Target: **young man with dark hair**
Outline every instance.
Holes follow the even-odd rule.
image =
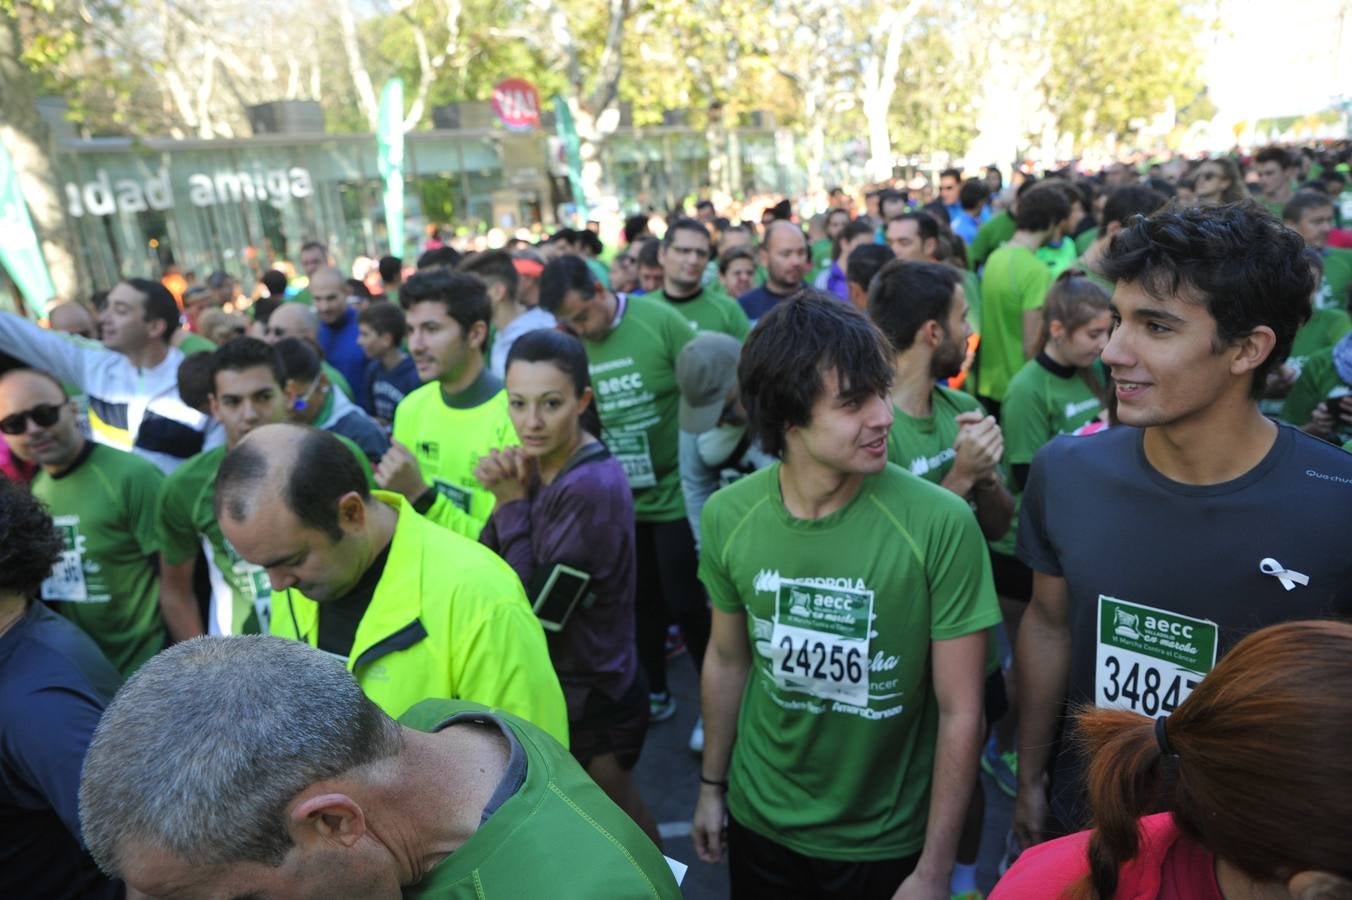
[[[87,852],[79,817],[78,790],[83,761],[101,715],[123,681],[88,635],[40,601],[37,594],[55,566],[61,566],[68,542],[40,501],[21,486],[0,477],[0,732],[5,735],[0,747],[0,896],[58,898],[62,900],[119,900],[125,895],[123,885],[103,875]]]
[[[849,256],[846,268],[850,304],[862,312],[867,312],[870,288],[877,273],[889,262],[896,258],[895,254],[888,245],[872,243],[857,247]]]
[[[938,187],[939,197],[949,215],[950,222],[963,210],[960,201],[960,193],[962,181],[962,173],[960,169],[954,168],[944,169],[940,174]]]
[[[393,717],[426,698],[459,698],[501,708],[536,724],[566,746],[568,738],[566,708],[541,627],[514,571],[490,549],[417,516],[401,495],[369,490],[359,462],[331,434],[288,424],[259,428],[225,457],[217,481],[214,509],[221,531],[247,561],[265,571],[273,589],[270,633],[312,645],[342,660],[369,698]]]
[[[940,226],[931,215],[925,212],[913,212],[894,217],[886,222],[883,233],[885,243],[891,248],[898,259],[921,262],[932,262],[936,260],[940,235]]]
[[[1019,198],[1038,183],[1038,179],[1031,175],[1024,177],[1015,190],[1014,198],[1009,208],[994,215],[979,228],[976,238],[968,248],[968,268],[975,272],[980,272],[991,253],[1014,236],[1016,230],[1014,215],[1019,203]]]
[[[1089,437],[1055,439],[1037,454],[1030,469],[1018,529],[1018,557],[1034,571],[1033,598],[1020,627],[1016,654],[1020,709],[1016,836],[1024,847],[1083,824],[1083,757],[1066,743],[1053,759],[1059,715],[1084,702],[1159,717],[1168,716],[1234,643],[1253,630],[1286,620],[1352,615],[1352,556],[1345,549],[1352,526],[1352,456],[1264,417],[1256,406],[1269,373],[1279,367],[1309,311],[1314,282],[1301,238],[1252,205],[1187,208],[1138,221],[1118,234],[1103,258],[1103,274],[1117,285],[1112,300],[1114,330],[1101,356],[1115,383],[1119,426]],[[1047,792],[1048,763],[1052,763],[1050,817]]]
[[[511,347],[520,336],[530,331],[542,328],[553,328],[555,324],[552,315],[537,307],[527,307],[519,301],[521,278],[514,260],[504,250],[490,250],[467,257],[459,266],[459,271],[474,275],[486,284],[492,311],[491,323],[494,333],[488,364],[493,375],[500,379],[505,379],[506,360]]]
[[[705,226],[698,221],[686,218],[673,221],[660,243],[658,257],[663,269],[663,289],[644,297],[667,302],[688,321],[693,332],[712,331],[729,335],[741,341],[751,328],[746,314],[738,303],[713,286],[704,287],[702,281],[712,248],[710,236]]]
[[[157,500],[158,543],[160,551],[161,607],[171,639],[179,641],[203,634],[233,634],[267,632],[270,592],[264,572],[246,562],[221,534],[213,513],[216,475],[228,449],[237,445],[249,432],[264,425],[283,422],[295,399],[287,387],[287,376],[273,346],[251,337],[230,341],[209,355],[211,364],[209,402],[211,414],[223,425],[226,443],[189,459],[164,481]],[[204,552],[211,592],[203,610],[194,593],[197,559]],[[356,445],[342,437],[352,453],[370,471],[364,455]]]
[[[1079,258],[1078,264],[1092,280],[1111,294],[1114,287],[1098,271],[1100,261],[1112,239],[1123,229],[1129,226],[1137,216],[1148,217],[1166,205],[1167,198],[1148,187],[1141,185],[1130,185],[1113,190],[1105,199],[1095,237]]]
[[[989,202],[990,192],[985,180],[973,177],[963,182],[958,193],[958,211],[950,211],[950,225],[953,232],[967,245],[971,245],[975,240],[981,225],[990,219]]]
[[[505,385],[487,366],[484,352],[493,310],[485,282],[474,275],[444,270],[415,273],[404,285],[401,294],[408,326],[408,347],[423,385],[406,396],[395,410],[392,445],[376,469],[376,481],[383,489],[403,495],[415,510],[435,522],[475,540],[494,508],[494,497],[472,474],[480,458],[494,450],[519,444],[510,420]]]
[[[41,466],[29,488],[49,509],[65,542],[60,560],[40,586],[39,597],[86,632],[121,673],[128,676],[165,645],[165,629],[160,610],[159,580],[154,559],[159,546],[156,536],[156,500],[164,475],[146,459],[89,441],[81,429],[76,405],[56,378],[40,370],[18,369],[0,375],[0,431],[13,456]]]
[[[655,292],[661,289],[665,276],[665,271],[660,260],[660,240],[651,237],[645,239],[641,242],[636,254],[638,277],[638,288],[633,293],[639,295]]]
[[[46,330],[12,313],[0,312],[0,349],[33,367],[45,370],[86,395],[94,440],[145,457],[166,473],[202,449],[220,444],[223,435],[214,421],[181,401],[177,387],[177,369],[185,354],[171,344],[179,325],[179,309],[170,292],[158,282],[135,278],[121,280],[109,294],[100,315],[103,347]]]
[[[1348,290],[1352,283],[1352,250],[1329,248],[1328,241],[1334,222],[1334,205],[1332,199],[1319,191],[1301,190],[1294,194],[1282,209],[1283,223],[1301,235],[1309,248],[1321,257],[1323,276],[1314,300],[1315,310],[1331,309],[1346,312],[1348,308]]]
[[[1298,161],[1283,148],[1271,146],[1259,151],[1254,159],[1254,170],[1258,178],[1259,190],[1259,200],[1273,215],[1281,216],[1285,206],[1293,196],[1298,167]]]
[[[358,446],[372,466],[376,465],[389,449],[390,443],[381,427],[365,412],[331,384],[322,369],[322,356],[313,345],[298,338],[286,338],[273,346],[285,374],[287,387],[292,399],[289,415],[290,420],[341,435]]]
[[[983,271],[981,285],[982,320],[981,341],[978,350],[977,393],[991,412],[997,412],[1011,378],[1038,351],[1042,330],[1041,308],[1053,279],[1052,271],[1035,254],[1045,244],[1062,238],[1071,204],[1059,184],[1044,182],[1020,197],[1015,217],[1016,232],[1009,242],[991,254]]]
[[[462,261],[462,254],[450,246],[442,246],[427,250],[419,256],[416,265],[417,272],[431,271],[441,269],[454,269]]]
[[[360,385],[360,406],[388,433],[393,421],[395,408],[405,396],[420,386],[422,382],[412,358],[401,348],[407,331],[405,316],[402,309],[390,302],[384,301],[371,304],[358,314],[358,342],[368,361],[364,377]]]
[[[378,263],[378,269],[382,284],[382,290],[387,300],[396,305],[399,303],[398,295],[403,278],[403,260],[399,257],[388,255],[381,258]]]
[[[709,610],[696,575],[697,564],[694,537],[686,519],[680,481],[678,413],[679,391],[675,370],[681,351],[696,333],[671,304],[613,294],[598,283],[580,260],[561,258],[550,262],[540,280],[541,306],[554,314],[562,327],[579,337],[585,347],[606,445],[623,466],[635,499],[637,574],[636,626],[639,657],[648,678],[652,719],[661,722],[675,714],[675,704],[668,690],[664,642],[668,621],[679,625],[696,671],[701,666],[708,637]]]
[[[856,248],[873,244],[874,228],[869,222],[848,221],[832,239],[830,265],[819,275],[814,284],[817,289],[833,294],[842,300],[850,300],[849,282],[846,267],[851,254]],[[835,210],[832,214],[843,213],[843,210]]]
[[[880,192],[877,199],[878,205],[878,216],[883,224],[885,224],[898,216],[905,214],[908,209],[908,197],[904,192],[894,189],[887,189]]]
[[[706,741],[692,833],[698,855],[711,863],[729,852],[732,894],[855,898],[947,897],[958,837],[974,784],[981,736],[986,629],[999,621],[986,551],[976,521],[961,498],[887,464],[892,357],[885,337],[858,310],[815,292],[806,292],[774,308],[750,334],[738,368],[739,393],[759,444],[782,461],[748,476],[710,497],[704,511],[700,575],[714,603],[713,631],[702,677]]]

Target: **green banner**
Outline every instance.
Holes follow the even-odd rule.
[[[590,215],[583,187],[579,139],[569,106],[562,96],[556,95],[552,98],[555,111],[557,133],[563,144],[567,156],[569,179],[580,223],[585,223]]]
[[[405,223],[404,174],[403,82],[399,79],[391,79],[385,83],[381,95],[377,127],[378,172],[384,180],[383,198],[390,254],[403,258],[405,249],[404,242]]]
[[[0,237],[0,261],[20,290],[33,311],[40,316],[45,314],[46,308],[55,295],[55,289],[48,270],[19,185],[18,174],[7,151],[0,145]]]

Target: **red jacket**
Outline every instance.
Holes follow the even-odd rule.
[[[1168,812],[1143,818],[1139,821],[1140,847],[1136,857],[1121,867],[1115,900],[1223,900],[1216,882],[1213,854],[1181,834]],[[1087,846],[1091,832],[1085,831],[1038,845],[1024,852],[995,887],[987,900],[1051,900],[1062,896],[1088,873]]]

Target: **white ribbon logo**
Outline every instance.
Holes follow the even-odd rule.
[[[1260,563],[1260,570],[1264,573],[1278,578],[1285,590],[1290,591],[1298,584],[1302,586],[1308,585],[1310,579],[1307,575],[1291,570],[1286,569],[1282,564],[1272,558],[1264,558]]]

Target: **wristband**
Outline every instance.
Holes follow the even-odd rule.
[[[699,777],[700,784],[718,787],[726,791],[728,788],[728,783],[725,781],[712,780],[707,778],[701,773]]]
[[[435,487],[429,487],[412,502],[413,509],[421,515],[424,515],[434,504],[437,497],[437,493]]]

